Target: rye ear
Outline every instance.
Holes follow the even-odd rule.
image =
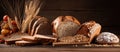
[[[25,18],[23,23],[22,21],[22,25],[21,32],[24,33],[27,31],[30,21],[38,14],[41,7],[42,2],[40,1],[42,0],[31,0],[27,2],[26,1],[25,10]]]
[[[11,22],[11,18],[8,18],[8,24],[10,28],[10,29],[14,30]]]
[[[17,17],[15,15],[15,21],[17,25],[17,28],[20,30],[21,27],[20,26],[21,24],[19,22]]]

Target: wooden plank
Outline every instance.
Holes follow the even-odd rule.
[[[108,0],[110,1],[106,0],[47,0],[44,4],[44,9],[58,9],[71,10],[78,10],[82,8],[87,8],[88,9],[92,8],[97,9],[105,9],[112,8],[110,9],[119,8],[118,6],[120,5],[120,3],[118,1]],[[111,5],[111,3],[112,3],[112,4]]]
[[[79,11],[41,11],[39,15],[47,17],[49,19],[51,20],[49,21],[52,21],[57,17],[61,15],[71,15],[75,17],[82,23],[86,22],[87,21],[94,20],[99,23],[103,26],[120,26],[120,24],[118,24],[118,22],[120,18],[117,17],[119,17],[116,13],[112,15],[112,13],[115,13],[113,12],[109,12],[105,11],[107,12],[101,11],[81,11],[83,12]]]
[[[114,1],[100,0],[46,0],[44,3],[44,5],[42,7],[39,15],[44,16],[48,18],[52,21],[53,20],[58,16],[63,15],[70,15],[74,16],[82,23],[86,21],[93,20],[97,21],[99,23],[103,26],[120,26],[120,24],[118,24],[120,18],[119,18],[120,16],[119,15],[120,9],[119,11],[120,7],[119,8],[120,3],[118,1]],[[4,10],[0,7],[0,16],[1,16],[0,18],[2,19],[2,16],[6,14]]]
[[[22,52],[120,52],[120,49],[118,48],[1,48],[1,50],[0,48],[1,52],[19,52],[17,51]]]

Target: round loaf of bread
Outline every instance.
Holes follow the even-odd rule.
[[[59,16],[52,22],[53,30],[53,36],[57,38],[61,38],[61,37],[75,35],[76,34],[80,27],[80,23],[75,17],[71,16]]]
[[[74,35],[76,34],[80,27],[79,25],[73,22],[69,21],[61,23],[58,27],[57,32],[59,39],[61,37]]]
[[[112,44],[119,43],[119,39],[115,34],[108,32],[102,32],[97,38],[97,40],[96,38],[97,43],[108,44]]]

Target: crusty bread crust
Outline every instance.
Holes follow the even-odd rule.
[[[101,26],[100,24],[95,22],[96,21],[88,21],[90,22],[86,22],[82,24],[80,29],[77,34],[82,34],[90,38],[89,42],[91,42],[95,36],[96,38],[97,34],[98,36],[100,32],[102,27]]]

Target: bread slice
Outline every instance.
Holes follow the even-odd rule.
[[[37,34],[35,36],[34,34],[35,40],[40,40],[41,43],[45,45],[48,44],[55,42],[56,42],[57,39],[50,36],[46,36]]]
[[[48,41],[49,42],[53,42],[57,40],[57,38],[53,38],[52,36],[46,36],[38,34],[36,34],[35,36],[34,34],[35,40],[40,40],[44,42],[44,41],[47,42]]]
[[[22,38],[20,37],[25,36],[30,36],[30,35],[26,33],[22,33],[18,32],[19,33],[15,33],[11,34],[9,37],[4,38],[5,40],[5,44],[9,45],[10,44],[14,44],[16,40],[17,41],[22,40]]]
[[[37,18],[39,19],[35,21],[33,25],[31,25],[32,27],[30,35],[34,35],[34,32],[36,28],[40,23],[40,19],[42,18]]]
[[[38,42],[40,40],[35,40],[35,37],[31,36],[25,36],[21,37],[23,39],[21,40],[27,41]]]
[[[32,27],[36,20],[37,22],[38,18],[41,18],[37,16],[31,20],[28,27],[28,34],[30,34],[32,29]]]
[[[41,23],[37,26],[34,34],[38,34],[47,35],[52,35],[52,27],[49,22],[44,22],[42,23]]]
[[[41,34],[37,34],[33,36],[24,36],[23,35],[22,40],[27,41],[39,43],[44,44],[48,44],[56,41],[57,39],[49,36],[39,35]]]
[[[100,34],[101,30],[101,25],[97,23],[91,28],[90,32],[91,34],[90,38],[90,42],[92,42],[93,39]]]
[[[48,19],[44,17],[40,17],[38,18],[39,19],[34,22],[34,24],[30,26],[32,26],[30,34],[33,36],[34,34],[39,33],[39,34],[43,34],[46,35],[47,34],[47,35],[52,35],[52,30],[50,29],[51,27],[50,23],[49,22]],[[45,34],[45,33],[47,33]],[[46,22],[46,23],[45,23]],[[46,25],[47,24],[47,25]],[[49,25],[48,25],[49,24]],[[43,31],[43,32],[42,31]],[[45,32],[46,31],[46,32]]]
[[[23,41],[17,41],[14,43],[18,46],[27,46],[39,44],[37,42],[27,41],[21,40]]]

